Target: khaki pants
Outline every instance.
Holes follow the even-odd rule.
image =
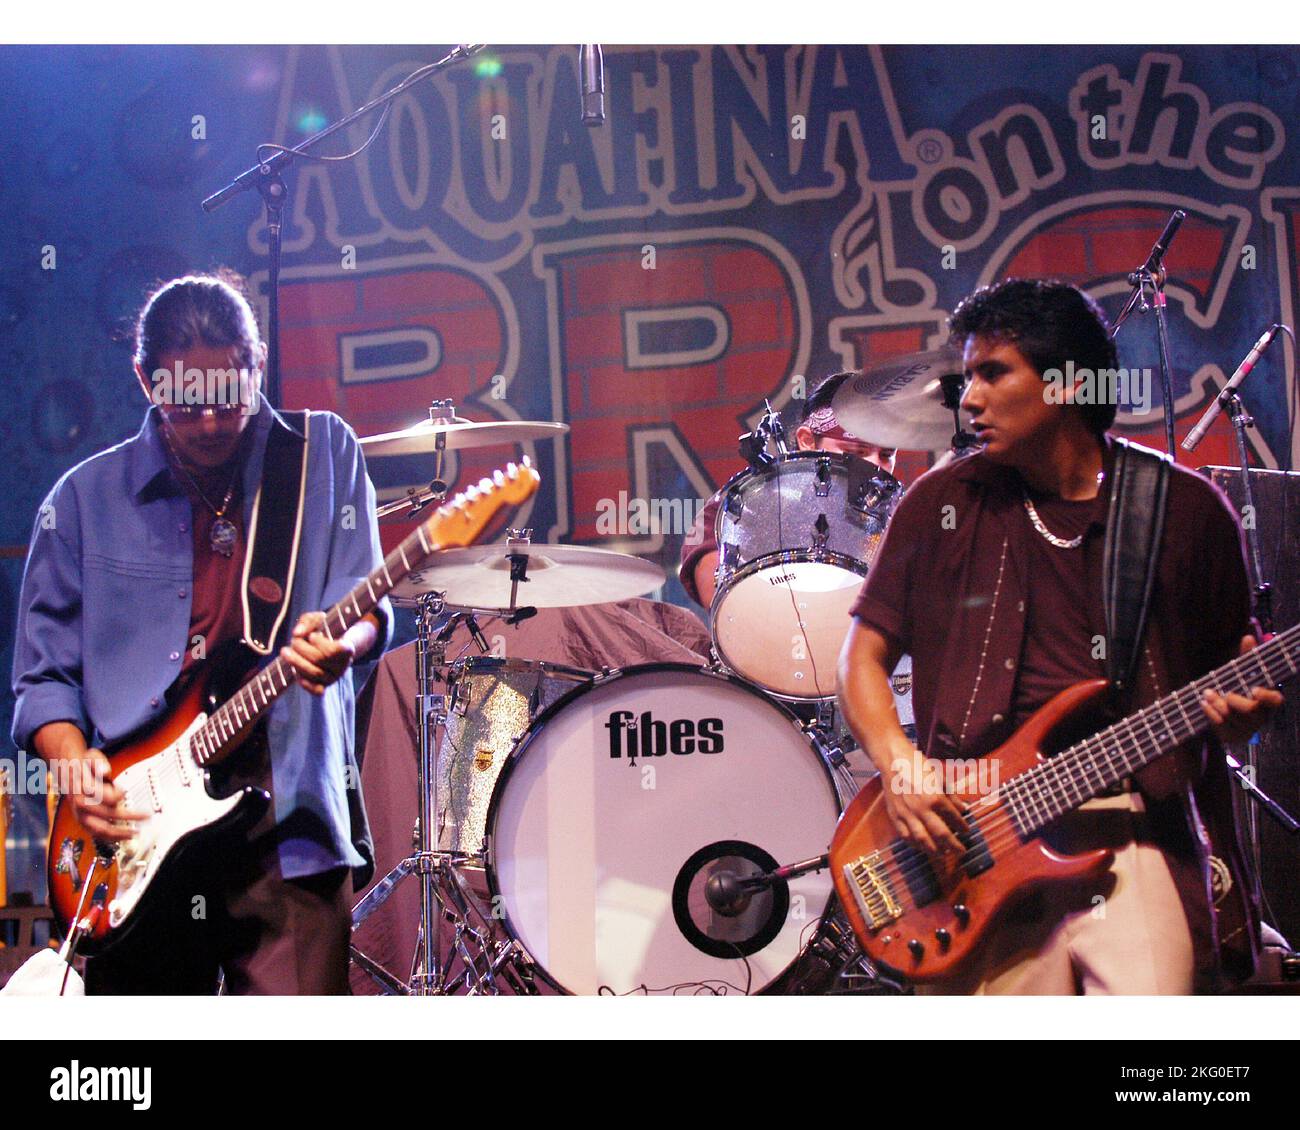
[[[1151,840],[1140,794],[1127,794],[1090,801],[1060,821],[1049,838],[1056,849],[1070,853],[1105,846],[1116,854],[1112,868],[1097,881],[1051,888],[1020,903],[986,937],[975,962],[957,980],[920,988],[927,994],[1007,994],[1036,995],[1121,994],[1128,995],[1187,994],[1192,991],[1194,966],[1192,937],[1164,852]]]

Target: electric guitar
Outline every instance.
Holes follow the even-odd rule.
[[[977,782],[968,777],[949,793],[968,820],[969,832],[959,836],[966,850],[959,856],[934,856],[899,838],[885,809],[883,777],[873,778],[845,809],[834,834],[829,855],[835,889],[866,956],[917,983],[951,978],[973,957],[990,925],[1016,900],[1044,885],[1097,877],[1111,865],[1113,853],[1103,849],[1072,855],[1057,853],[1039,835],[1054,821],[1210,727],[1198,699],[1205,690],[1246,693],[1254,686],[1279,686],[1300,672],[1300,625],[1295,625],[1262,645],[1129,716],[1049,757],[1052,739],[1085,716],[1107,691],[1107,680],[1084,681],[1057,694],[986,759],[997,770]]]
[[[184,856],[214,846],[213,839],[254,823],[265,811],[271,797],[262,789],[246,786],[227,791],[220,787],[221,766],[234,764],[231,757],[248,744],[273,703],[295,683],[291,668],[279,656],[238,687],[227,655],[214,655],[173,691],[165,716],[105,749],[114,783],[125,793],[127,808],[147,813],[131,838],[114,844],[97,839],[83,828],[68,797],[61,797],[51,825],[47,870],[50,904],[63,932],[75,925],[83,935],[79,950],[90,954],[106,951],[126,935],[184,872]],[[522,467],[512,464],[441,506],[384,559],[384,563],[326,613],[324,631],[336,639],[373,609],[395,585],[438,550],[470,545],[503,506],[521,503],[536,492],[540,478],[525,458]]]

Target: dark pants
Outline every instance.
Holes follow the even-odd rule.
[[[272,805],[253,828],[195,848],[189,856],[175,860],[177,878],[145,917],[109,951],[86,962],[87,995],[190,995],[215,993],[222,973],[226,993],[245,995],[331,995],[348,993],[351,888],[351,870],[342,867],[304,878],[284,879],[277,854],[282,829],[276,827]],[[256,784],[269,790],[270,774],[264,761],[232,777],[232,784]]]
[[[346,994],[351,894],[350,872],[344,868],[300,879],[283,879],[273,855],[268,866],[256,867],[250,859],[211,860],[168,893],[166,900],[106,954],[88,959],[86,970],[87,995],[211,994],[217,991],[219,973],[224,973],[226,993],[266,995],[319,995]]]

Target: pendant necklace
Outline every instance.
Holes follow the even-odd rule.
[[[238,535],[237,527],[225,515],[233,496],[240,469],[236,467],[222,501],[220,508],[214,506],[183,464],[177,452],[168,439],[168,446],[174,458],[175,464],[207,507],[212,511],[214,518],[209,534],[210,549],[227,558],[232,558]]]

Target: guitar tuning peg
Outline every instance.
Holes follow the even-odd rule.
[[[517,479],[519,474],[519,467],[514,463],[512,462],[508,464],[506,474],[511,479]]]
[[[506,480],[502,470],[498,469],[493,471],[493,481],[497,487],[503,486]]]
[[[487,493],[493,489],[493,481],[485,476],[477,485],[478,491],[481,493]]]

